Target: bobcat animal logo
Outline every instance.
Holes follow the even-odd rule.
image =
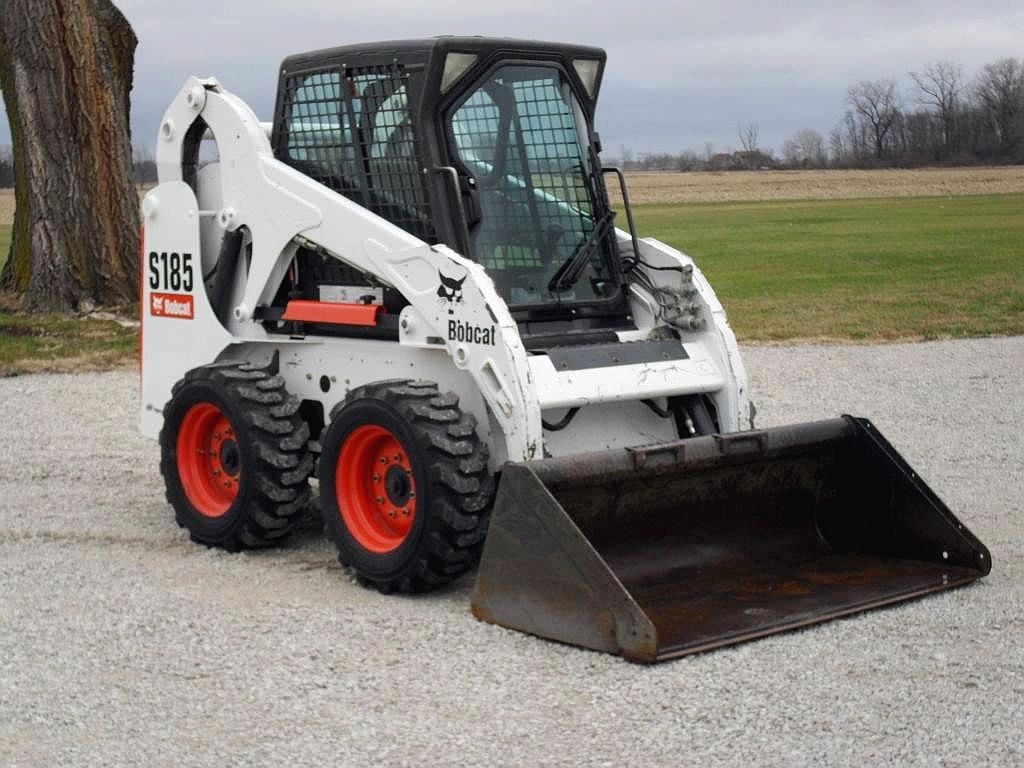
[[[463,297],[462,286],[466,279],[465,275],[462,279],[456,279],[446,276],[439,271],[440,285],[438,286],[437,293],[440,303],[448,305],[448,314],[454,314],[454,305],[462,303]]]
[[[163,307],[164,301],[163,297],[154,295],[150,298],[152,298],[152,312],[155,314],[159,314],[163,312]]]

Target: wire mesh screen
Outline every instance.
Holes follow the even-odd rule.
[[[480,192],[481,221],[471,233],[475,258],[490,270],[500,290],[511,303],[534,303],[547,300],[547,278],[591,240],[595,225],[593,210],[593,178],[585,152],[584,119],[559,71],[548,67],[509,66],[498,70],[458,108],[451,119],[458,157],[476,178]],[[600,289],[592,280],[580,280],[568,298],[598,298]],[[588,268],[591,278],[599,277],[605,265],[602,248],[596,248]]]
[[[351,194],[355,189],[354,181],[356,168],[354,148],[346,138],[350,131],[341,100],[341,71],[330,71],[288,78],[286,85],[285,98],[288,132],[287,159],[292,166],[339,192]],[[349,187],[344,186],[347,178]]]
[[[297,169],[427,242],[437,242],[426,191],[421,155],[410,108],[407,76],[399,65],[388,65],[300,74],[287,78],[283,103],[286,139],[282,159]]]

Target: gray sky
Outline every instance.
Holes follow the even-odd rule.
[[[826,0],[754,3],[629,0],[617,3],[576,0],[382,0],[368,3],[316,0],[289,3],[282,0],[180,0],[166,5],[148,0],[116,0],[139,35],[133,103],[134,141],[152,146],[162,111],[188,75],[213,76],[245,99],[263,119],[270,120],[279,61],[290,53],[356,42],[447,34],[480,34],[568,41],[602,46],[610,54],[597,122],[609,157],[625,146],[636,152],[702,150],[711,141],[717,151],[738,147],[737,124],[751,122],[760,126],[760,145],[777,149],[797,131],[809,127],[826,134],[843,115],[846,87],[860,80],[894,77],[912,101],[908,71],[941,59],[960,63],[969,77],[984,64],[1004,56],[1024,56],[1024,1],[963,0],[830,2]],[[0,119],[0,143],[10,143],[5,119]]]

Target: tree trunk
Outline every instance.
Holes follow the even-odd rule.
[[[121,304],[137,301],[139,280],[139,202],[132,180],[129,102],[137,38],[122,13],[108,0],[0,0],[0,79],[12,135],[15,168],[16,208],[9,259],[0,277],[0,286],[25,294],[27,308],[40,311],[70,311],[84,306]]]

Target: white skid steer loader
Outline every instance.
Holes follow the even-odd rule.
[[[601,49],[535,42],[453,37],[344,47],[290,57],[282,65],[273,125],[263,125],[245,104],[212,79],[189,79],[166,113],[157,140],[159,183],[144,199],[142,432],[160,440],[168,500],[194,541],[230,549],[268,546],[287,536],[306,505],[315,476],[325,527],[360,580],[385,592],[428,591],[480,565],[473,601],[475,615],[507,626],[651,663],[963,584],[989,572],[989,554],[866,421],[849,417],[781,429],[754,431],[743,363],[722,307],[699,269],[687,255],[635,232],[621,172],[601,167],[593,118],[605,60]],[[628,229],[616,228],[604,180],[610,175],[621,185]]]

